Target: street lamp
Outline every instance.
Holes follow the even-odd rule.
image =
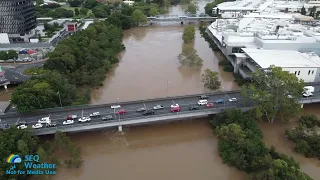
[[[62,103],[60,95],[60,94],[59,90],[57,93],[59,98],[60,104],[61,108],[62,107]]]
[[[170,81],[167,80],[167,98],[169,96],[168,93]]]

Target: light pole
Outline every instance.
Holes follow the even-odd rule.
[[[168,95],[170,81],[167,80],[167,97],[169,97],[169,93]]]
[[[57,93],[59,98],[60,104],[61,108],[62,107],[62,103],[60,95],[60,94],[59,90]]]

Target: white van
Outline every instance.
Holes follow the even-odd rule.
[[[209,102],[206,100],[199,100],[198,103],[198,105],[205,105]]]
[[[44,117],[40,119],[39,118],[38,123],[45,123],[43,124],[47,123],[47,124],[51,123],[51,121],[50,117]]]

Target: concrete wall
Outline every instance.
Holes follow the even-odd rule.
[[[0,44],[0,48],[11,49],[29,48],[49,48],[53,45],[50,43],[21,43],[17,44]]]
[[[306,82],[315,82],[316,78],[317,75],[318,77],[318,72],[317,74],[319,68],[283,68],[284,71],[287,71],[291,73],[296,75],[296,77],[298,77],[300,79],[304,80]],[[309,72],[310,70],[310,74]]]

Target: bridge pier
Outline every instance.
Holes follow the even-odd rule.
[[[122,126],[123,125],[119,125],[118,127],[118,131],[121,132],[123,131]]]
[[[304,104],[302,102],[301,107],[302,109],[304,105]]]

